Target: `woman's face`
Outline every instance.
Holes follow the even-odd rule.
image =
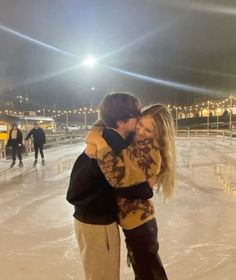
[[[136,127],[136,133],[135,137],[136,141],[140,141],[144,140],[148,138],[154,138],[156,135],[156,127],[154,123],[153,118],[149,116],[142,116],[138,121]]]

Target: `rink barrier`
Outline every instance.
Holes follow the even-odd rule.
[[[3,158],[7,157],[6,156],[6,150],[5,141],[4,140],[0,140],[0,159]]]
[[[232,143],[232,138],[236,137],[236,131],[224,130],[202,130],[178,129],[176,133],[177,138],[178,137],[185,137],[189,138],[194,137],[222,137],[223,141],[225,139],[230,139]],[[87,133],[87,131],[80,131],[82,132],[70,133],[58,134],[46,135],[47,142],[44,146],[45,148],[49,148],[54,146],[56,145],[57,146],[63,144],[73,144],[78,142],[83,141]],[[25,140],[24,146],[25,145],[24,153],[27,155],[34,151],[33,142],[31,141],[26,142]],[[0,159],[6,157],[6,146],[4,141],[0,139]]]
[[[62,144],[72,144],[76,143],[81,142],[83,141],[87,133],[86,131],[82,131],[78,133],[74,133],[58,134],[46,135],[46,143],[44,146],[45,148],[49,148],[61,145]],[[29,139],[29,141],[24,141],[24,147],[23,152],[27,155],[33,152],[34,152],[34,147],[33,143],[34,142]],[[7,155],[6,151],[6,147],[4,143],[4,141],[0,140],[0,159],[2,158],[6,158],[6,157],[10,158],[10,154]]]
[[[228,138],[232,140],[232,138],[236,137],[236,131],[234,130],[221,130],[211,129],[207,130],[200,129],[202,130],[188,129],[178,129],[176,132],[176,136],[181,137],[206,137],[219,136],[223,138]]]

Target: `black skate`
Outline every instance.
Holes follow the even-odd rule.
[[[10,166],[11,169],[15,164],[15,161],[13,161]]]

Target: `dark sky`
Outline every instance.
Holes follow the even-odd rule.
[[[155,0],[133,0],[119,1],[103,0],[95,1],[65,0],[53,1],[39,0],[1,0],[0,5],[0,94],[26,94],[38,104],[42,103],[62,105],[83,104],[91,102],[96,104],[107,91],[114,90],[131,91],[141,98],[144,104],[158,101],[172,103],[191,103],[193,99],[208,96],[208,92],[185,90],[132,77],[105,68],[101,65],[106,65],[167,81],[190,85],[228,95],[235,92],[236,86],[236,38],[235,34],[236,20],[236,4],[234,0],[229,1]],[[84,66],[77,69],[49,79],[39,79],[80,63],[87,54],[92,54],[96,57],[106,56],[92,69],[88,69]],[[7,27],[43,42],[78,56],[82,60],[38,45],[4,31],[2,26]],[[95,86],[95,91],[91,91],[91,86]]]

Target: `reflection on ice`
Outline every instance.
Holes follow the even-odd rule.
[[[220,139],[187,139],[183,138],[177,140],[177,187],[174,199],[168,203],[163,204],[160,198],[155,196],[154,200],[156,207],[159,230],[160,252],[170,280],[232,280],[236,279],[235,265],[236,261],[236,241],[235,237],[236,227],[235,221],[236,209],[235,197],[236,193],[236,144],[233,139],[232,144]],[[9,161],[0,160],[0,249],[0,269],[1,279],[22,280],[35,280],[48,279],[63,280],[68,279],[83,280],[79,256],[73,230],[72,207],[64,200],[72,165],[77,156],[83,149],[82,145],[78,144],[45,151],[46,161],[46,168],[40,165],[33,167],[33,157],[24,158],[24,168],[20,169],[16,167],[9,169]],[[132,270],[126,266],[126,250],[122,240],[122,264],[121,280],[133,280]]]

